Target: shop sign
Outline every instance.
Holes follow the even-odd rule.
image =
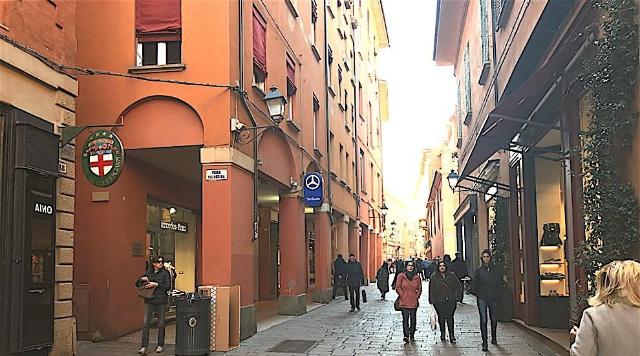
[[[106,187],[112,185],[118,178],[121,172],[124,161],[124,152],[122,144],[120,140],[116,134],[107,130],[98,130],[90,135],[83,147],[82,154],[82,165],[85,176],[90,183],[99,187]]]
[[[323,176],[319,173],[315,172],[313,173],[309,173],[304,176],[304,185],[303,189],[305,205],[309,207],[318,207],[322,205],[323,201]]]
[[[53,213],[53,207],[49,204],[42,203],[36,202],[34,205],[34,212],[35,212],[47,215],[52,215]]]
[[[209,181],[214,181],[227,180],[228,176],[227,171],[227,169],[218,169],[216,170],[206,170],[206,180]]]
[[[188,231],[188,226],[186,223],[180,222],[161,222],[160,224],[160,228],[166,230],[170,230],[179,232],[183,233],[187,233]]]

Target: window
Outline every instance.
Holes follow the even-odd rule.
[[[266,22],[256,9],[254,9],[253,14],[253,85],[265,92],[265,82],[267,74],[266,37]]]
[[[137,41],[136,60],[136,66],[149,66],[156,65],[161,66],[181,63],[181,0],[167,0],[159,3],[152,0],[136,0],[135,6],[136,16],[136,37]]]
[[[288,54],[286,57],[287,87],[287,91],[288,111],[288,120],[292,122],[294,118],[295,96],[297,89],[295,83],[295,63]]]
[[[318,143],[319,143],[318,139],[318,135],[320,130],[319,125],[319,111],[320,105],[319,101],[315,95],[314,93],[313,98],[313,130],[314,128],[313,135],[313,144],[314,150],[318,150]]]
[[[318,13],[317,4],[316,0],[312,0],[311,3],[311,36],[312,34],[311,42],[314,46],[317,42],[317,25]]]
[[[360,116],[361,118],[363,115],[363,109],[364,105],[363,100],[363,90],[361,82],[359,82],[358,85],[358,113]]]
[[[345,175],[345,182],[348,182],[349,185],[352,185],[353,181],[352,178],[352,174],[350,170],[351,166],[350,156],[348,152],[345,155],[345,170],[346,168]]]
[[[370,163],[369,186],[369,190],[370,188],[369,194],[372,200],[375,200],[374,187],[374,167],[373,163]]]
[[[356,183],[356,166],[355,161],[351,161],[351,173],[352,171],[351,180],[352,185],[354,188],[355,191],[356,187],[355,189]]]
[[[332,74],[333,68],[332,70],[333,58],[333,52],[331,47],[329,45],[328,47],[328,56],[327,60],[328,64],[328,69],[327,74],[328,72],[328,79],[327,77],[329,87],[331,87],[333,83],[332,82]]]
[[[359,177],[360,179],[360,188],[361,192],[365,192],[366,194],[366,186],[365,173],[366,165],[365,161],[364,152],[361,148],[359,152],[360,154],[360,173]]]
[[[342,69],[339,64],[337,67],[338,79],[338,96],[340,97],[342,94],[342,84],[343,78],[342,73]]]
[[[339,155],[340,153],[339,162],[340,163],[339,170],[339,176],[342,178],[344,178],[345,172],[345,160],[343,159],[344,155],[344,148],[342,144],[340,144],[339,147]]]
[[[497,31],[504,26],[510,12],[513,6],[514,0],[492,0],[492,16],[495,26],[495,30]]]
[[[372,106],[371,102],[368,102],[368,111],[367,120],[368,124],[367,135],[367,145],[371,146],[372,144],[373,138],[373,134],[372,113]]]
[[[480,0],[479,7],[480,5],[480,23],[481,45],[481,55],[482,65],[481,72],[479,76],[478,83],[481,85],[485,83],[489,73],[489,69],[490,65],[489,60],[489,35],[488,16],[486,4],[486,0]]]
[[[471,80],[470,57],[470,49],[469,42],[467,42],[463,55],[464,66],[465,92],[465,111],[463,117],[463,122],[466,126],[470,123],[472,115],[472,106],[471,99],[472,101],[471,90]]]

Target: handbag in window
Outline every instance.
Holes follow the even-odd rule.
[[[560,227],[559,223],[547,223],[543,225],[543,236],[541,240],[541,246],[559,246],[563,244],[560,238]]]

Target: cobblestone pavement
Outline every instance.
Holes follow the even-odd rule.
[[[361,305],[362,311],[349,313],[350,303],[340,298],[332,303],[255,335],[247,340],[243,341],[238,349],[228,353],[230,355],[286,355],[267,351],[285,340],[308,340],[315,341],[315,345],[305,353],[311,355],[482,355],[478,313],[474,298],[468,295],[463,305],[459,304],[455,316],[457,345],[439,341],[439,331],[431,331],[427,311],[431,307],[428,303],[426,282],[420,303],[422,307],[418,309],[418,325],[415,343],[405,344],[402,340],[402,329],[401,314],[393,310],[393,302],[398,294],[392,291],[388,294],[386,300],[380,300],[378,292],[374,285],[366,287],[369,302]],[[552,348],[513,323],[500,323],[498,329],[498,346],[490,345],[488,355],[558,355]]]
[[[393,310],[393,302],[397,295],[394,291],[388,292],[386,300],[380,300],[378,292],[374,285],[365,288],[370,301],[361,304],[362,310],[358,312],[349,312],[350,307],[349,302],[340,297],[331,303],[263,331],[242,342],[240,347],[226,354],[231,355],[252,355],[295,356],[301,353],[278,353],[268,351],[285,340],[306,340],[314,342],[313,346],[302,354],[343,356],[352,355],[514,355],[520,356],[537,355],[562,355],[555,352],[553,348],[514,323],[500,323],[498,329],[498,346],[489,345],[489,353],[482,353],[480,345],[479,318],[474,298],[468,295],[463,305],[458,304],[455,316],[457,344],[439,341],[439,331],[431,331],[428,318],[427,283],[422,285],[424,291],[418,311],[418,325],[415,343],[405,344],[402,340],[401,314]],[[140,341],[123,338],[119,340],[99,343],[79,343],[78,355],[96,356],[119,355],[135,355]],[[173,355],[174,345],[168,345],[163,355]],[[155,348],[155,335],[152,330],[152,352]]]

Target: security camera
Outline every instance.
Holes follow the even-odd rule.
[[[236,118],[231,118],[231,121],[230,126],[231,132],[237,132],[243,130],[246,126]]]
[[[294,189],[298,187],[298,182],[292,177],[290,177],[290,186],[293,190]]]

